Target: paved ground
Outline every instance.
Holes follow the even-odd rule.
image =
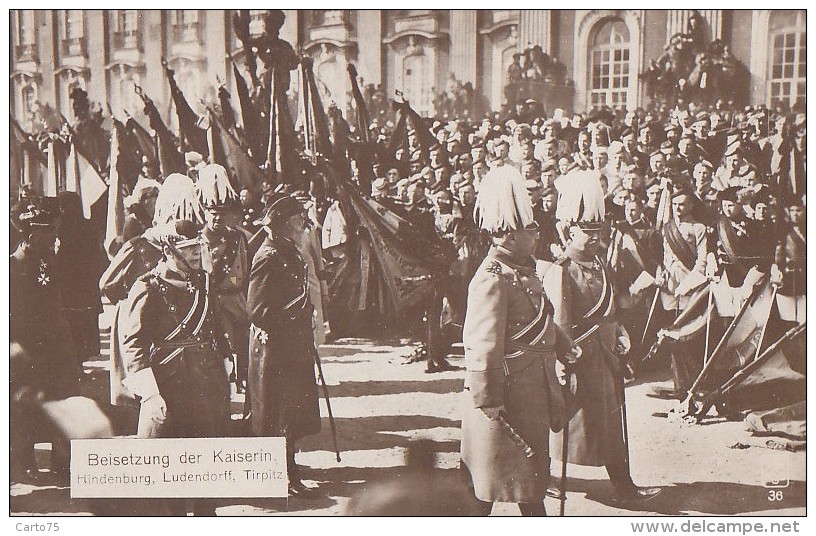
[[[460,420],[458,408],[464,373],[459,371],[428,375],[421,364],[402,364],[413,348],[410,341],[346,339],[321,347],[324,372],[329,384],[343,462],[335,462],[325,410],[323,432],[302,441],[297,460],[304,468],[305,483],[320,490],[313,500],[298,499],[228,500],[217,510],[220,515],[341,515],[349,499],[369,482],[396,474],[404,462],[404,450],[412,438],[429,438],[436,444],[438,471],[455,471],[458,461]],[[736,443],[762,445],[761,439],[749,437],[742,422],[714,422],[704,425],[690,425],[665,417],[673,403],[645,396],[655,385],[669,385],[657,375],[636,382],[627,388],[633,478],[638,484],[666,487],[661,496],[637,509],[616,503],[603,469],[571,466],[566,515],[609,515],[690,514],[803,515],[805,511],[805,452],[793,453],[754,446],[746,449],[729,448]],[[68,489],[55,483],[47,485],[12,484],[10,508],[13,514],[88,515],[90,509],[87,501],[70,499]],[[86,392],[103,397],[107,373],[104,362],[87,363]],[[781,501],[769,501],[765,481],[790,479]],[[492,515],[519,515],[515,504],[496,504]],[[39,445],[41,459],[47,464],[47,445]],[[550,513],[558,511],[555,499],[546,500]],[[453,357],[451,363],[461,365],[462,357]],[[235,411],[240,410],[240,400],[235,400]]]

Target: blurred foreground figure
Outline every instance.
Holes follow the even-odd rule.
[[[369,484],[349,501],[344,515],[353,516],[472,516],[479,515],[479,505],[463,482],[456,471],[433,469],[433,454],[430,441],[417,441],[409,447],[406,456],[407,466],[402,474]]]

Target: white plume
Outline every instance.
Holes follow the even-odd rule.
[[[490,170],[481,181],[474,213],[475,218],[480,228],[493,234],[522,229],[534,221],[532,204],[522,177],[516,168],[508,165],[504,165]]]

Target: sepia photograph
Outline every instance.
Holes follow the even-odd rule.
[[[506,10],[494,1],[473,9],[396,9],[398,3],[350,9],[24,9],[9,8],[9,515],[15,532],[72,530],[41,517],[84,518],[83,530],[109,518],[197,517],[462,516],[628,517],[616,528],[626,532],[798,532],[806,511],[806,9],[525,9],[544,5],[530,1]]]

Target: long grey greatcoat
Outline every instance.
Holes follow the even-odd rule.
[[[462,460],[472,479],[476,497],[484,501],[533,503],[543,500],[549,481],[549,451],[550,408],[555,405],[551,397],[559,395],[553,386],[556,354],[561,355],[573,345],[553,321],[553,306],[544,294],[540,280],[535,276],[533,258],[517,258],[504,248],[494,246],[477,271],[469,286],[468,303],[464,326],[464,341],[467,370],[462,425]],[[495,407],[505,405],[508,422],[536,454],[528,459],[522,450],[498,422],[490,420],[480,408]]]
[[[247,301],[250,323],[249,387],[251,399],[253,433],[258,436],[284,436],[295,440],[320,431],[320,418],[317,387],[314,369],[315,344],[312,328],[313,308],[309,296],[306,264],[293,243],[283,238],[267,238],[253,258]]]
[[[568,461],[577,465],[596,466],[622,462],[626,456],[622,427],[623,379],[620,361],[614,352],[620,330],[612,310],[601,323],[598,330],[579,344],[583,353],[574,366],[576,381],[574,396],[568,397],[569,431]],[[580,260],[577,253],[568,248],[566,254],[569,258],[562,264],[568,276],[561,310],[557,310],[556,319],[567,330],[598,302],[602,292],[603,276],[600,265],[593,260]],[[560,430],[550,436],[551,451],[554,459],[562,460],[562,434]]]

